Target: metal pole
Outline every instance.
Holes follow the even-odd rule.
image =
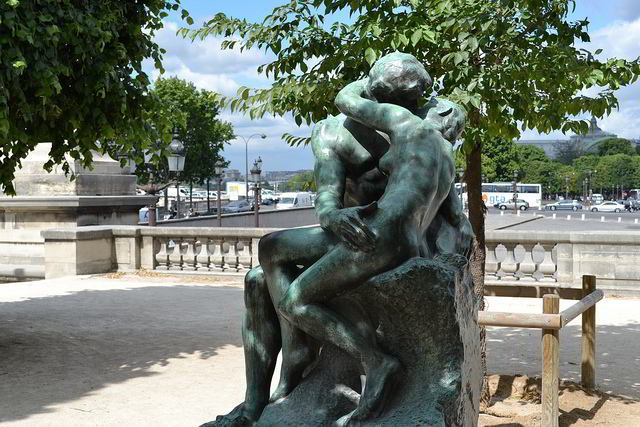
[[[248,172],[249,174],[248,165],[248,140],[243,137],[242,137],[245,142],[245,199],[248,199]]]
[[[255,227],[258,228],[259,226],[259,195],[260,191],[259,182],[256,182],[256,185],[254,189],[255,202],[254,206],[255,216]]]
[[[154,194],[154,199],[150,205],[148,207],[148,226],[156,226],[157,223],[156,218],[156,205],[158,201],[155,197],[155,192]],[[154,178],[153,173],[150,173],[150,183],[153,184],[154,180]]]
[[[217,181],[217,207],[217,211],[218,227],[222,227],[221,206],[221,185],[222,179],[219,177]]]
[[[176,218],[179,218],[180,212],[180,198],[179,183],[177,179],[176,181],[176,188],[177,192],[176,197]]]
[[[210,193],[209,195],[210,189],[210,180],[208,177],[206,181],[207,195],[207,214],[211,213],[210,212]]]

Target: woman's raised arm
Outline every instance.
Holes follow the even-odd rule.
[[[338,94],[335,101],[337,107],[342,113],[366,126],[388,134],[392,133],[393,129],[397,127],[398,123],[415,117],[410,111],[403,107],[397,105],[373,101],[365,97],[367,90],[368,78],[347,84]]]

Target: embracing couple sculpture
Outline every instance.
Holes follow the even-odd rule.
[[[323,346],[333,345],[358,361],[366,378],[357,406],[344,420],[355,423],[374,419],[384,410],[396,384],[401,383],[406,373],[402,363],[392,349],[383,348],[379,341],[380,332],[367,314],[331,303],[338,298],[365,287],[378,275],[395,269],[415,257],[432,259],[452,253],[468,257],[473,239],[470,225],[462,210],[454,188],[455,169],[452,146],[464,129],[465,113],[459,106],[449,101],[433,98],[421,107],[424,94],[431,91],[432,81],[424,67],[411,55],[396,52],[382,58],[373,65],[368,78],[347,85],[337,96],[336,105],[343,115],[328,118],[318,123],[313,130],[311,142],[316,161],[315,172],[318,191],[316,206],[321,226],[278,231],[262,238],[259,245],[260,265],[249,272],[245,280],[246,311],[243,330],[247,385],[245,401],[227,415],[207,424],[214,426],[248,426],[257,423],[269,403],[281,401],[292,393],[310,371]],[[278,354],[281,349],[282,361],[279,385],[270,397],[270,386]]]

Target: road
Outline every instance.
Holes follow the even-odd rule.
[[[640,231],[640,212],[625,212],[617,213],[593,212],[585,210],[569,211],[530,210],[521,212],[519,216],[512,211],[501,211],[491,207],[488,212],[487,224],[506,224],[490,227],[488,229],[535,230],[563,231],[628,230]],[[538,216],[536,220],[531,219]]]

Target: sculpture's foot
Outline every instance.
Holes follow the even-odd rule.
[[[301,381],[305,372],[316,360],[317,353],[312,352],[308,347],[304,349],[299,349],[291,353],[288,360],[283,360],[283,364],[281,373],[279,383],[276,389],[270,397],[270,404],[289,395]]]
[[[387,355],[382,357],[381,361],[370,367],[367,372],[365,386],[358,406],[351,416],[349,420],[363,420],[373,418],[377,418],[383,411],[387,400],[402,374],[402,365],[396,358]]]
[[[214,420],[203,424],[199,427],[253,427],[256,422],[248,413],[245,409],[244,402],[232,410],[229,414],[219,416]]]

